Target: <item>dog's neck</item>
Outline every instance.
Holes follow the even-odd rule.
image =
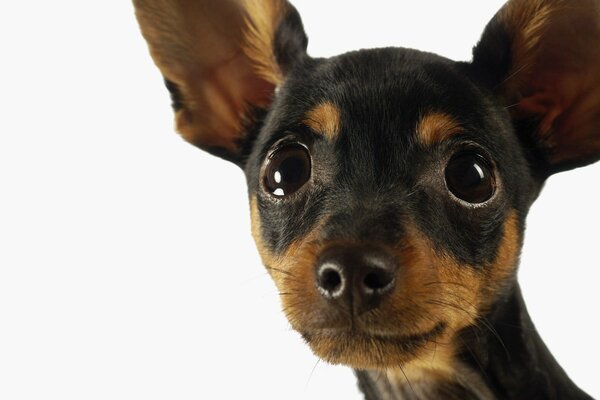
[[[525,306],[517,283],[503,300],[485,317],[485,323],[478,328],[469,328],[462,333],[460,342],[465,344],[454,361],[454,370],[450,377],[441,377],[437,374],[421,375],[418,379],[412,380],[409,373],[408,381],[391,379],[389,374],[371,371],[355,371],[366,400],[429,399],[486,399],[527,399],[531,400],[552,399],[591,399],[572,382],[550,353],[536,331]]]

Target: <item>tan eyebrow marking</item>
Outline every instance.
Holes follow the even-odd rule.
[[[309,127],[317,133],[324,135],[328,139],[333,140],[338,136],[340,129],[341,114],[339,109],[331,102],[322,102],[307,113],[303,123]]]
[[[450,116],[446,114],[438,112],[433,112],[422,117],[417,126],[417,135],[421,144],[429,146],[439,143],[462,131],[459,123]]]

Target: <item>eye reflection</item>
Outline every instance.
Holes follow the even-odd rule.
[[[264,170],[263,182],[265,187],[268,192],[277,197],[283,197],[292,194],[298,190],[310,179],[311,169],[311,162],[309,153],[306,147],[299,143],[291,143],[280,148],[270,155]]]
[[[458,198],[472,204],[480,204],[490,199],[494,194],[496,187],[494,176],[488,162],[481,155],[472,153],[462,153],[453,157],[449,162],[445,171],[445,177],[447,186],[450,192]]]

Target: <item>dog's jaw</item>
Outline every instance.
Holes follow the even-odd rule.
[[[519,286],[515,283],[499,306],[486,316],[486,323],[477,328],[469,328],[462,332],[461,339],[467,346],[453,360],[453,369],[447,373],[423,369],[410,370],[410,366],[386,371],[368,370],[355,370],[359,385],[367,400],[436,400],[440,399],[483,400],[521,399],[588,400],[593,399],[574,384],[550,353],[539,336],[525,307]]]

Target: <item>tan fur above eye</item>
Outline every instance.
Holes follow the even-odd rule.
[[[331,140],[335,139],[339,134],[341,123],[341,112],[332,102],[323,102],[318,105],[309,111],[304,119],[303,123],[312,129],[316,133],[322,134],[322,135]]]
[[[460,124],[450,116],[446,114],[438,112],[432,112],[422,117],[417,126],[417,135],[420,143],[425,146],[429,146],[440,143],[445,140],[461,131]]]

